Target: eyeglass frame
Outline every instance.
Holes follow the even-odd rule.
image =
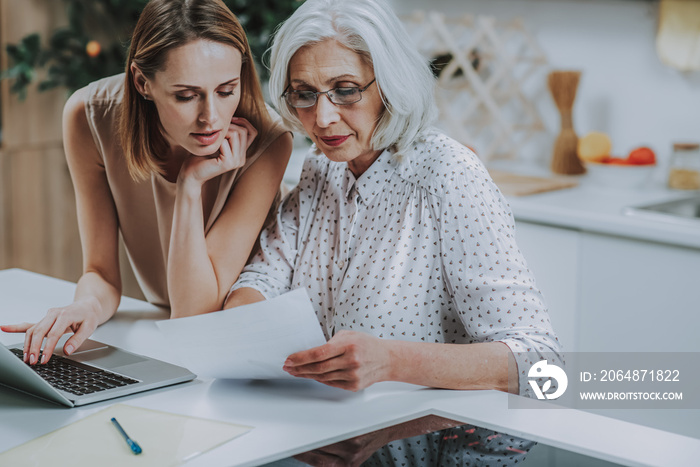
[[[330,89],[326,91],[308,91],[288,90],[290,86],[289,84],[281,96],[289,106],[296,109],[313,107],[318,101],[318,94],[325,94],[329,101],[335,105],[350,105],[362,101],[362,93],[366,91],[376,80],[376,77],[363,87],[355,86],[347,86],[345,87],[341,86]],[[359,93],[359,97],[356,101],[345,103],[334,102],[332,95],[332,92],[340,89],[358,89]],[[302,106],[298,107],[291,104],[288,99],[287,96],[293,93],[312,93],[314,97],[313,103],[307,106]]]

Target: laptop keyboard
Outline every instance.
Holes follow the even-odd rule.
[[[139,381],[122,375],[59,356],[53,355],[48,363],[42,365],[38,364],[31,367],[34,371],[55,388],[77,395],[84,395],[138,383]],[[15,348],[10,350],[21,359],[23,358],[23,350]]]

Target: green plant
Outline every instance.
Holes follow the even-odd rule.
[[[6,48],[11,66],[0,74],[0,78],[12,80],[10,90],[22,99],[26,96],[27,89],[37,78],[37,70],[46,69],[46,75],[38,84],[39,92],[61,86],[71,93],[95,80],[123,71],[131,31],[148,0],[65,0],[68,24],[53,31],[46,46],[42,45],[41,36],[36,33],[26,36],[17,44],[9,44]],[[247,34],[261,79],[267,79],[268,71],[261,63],[261,58],[268,45],[269,38],[279,23],[293,13],[303,0],[223,0],[226,5],[237,15]]]

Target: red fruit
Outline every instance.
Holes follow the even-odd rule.
[[[630,152],[627,159],[629,164],[636,165],[652,165],[656,163],[656,159],[655,154],[650,148],[646,147],[640,147],[635,149]]]

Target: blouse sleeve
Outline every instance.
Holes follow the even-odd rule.
[[[460,169],[453,169],[448,175],[442,196],[436,198],[434,211],[439,221],[442,262],[447,286],[469,335],[477,342],[504,342],[515,356],[518,368],[520,394],[533,396],[528,381],[528,371],[533,364],[544,358],[560,365],[560,344],[553,331],[543,297],[516,244],[514,220],[507,203],[481,164],[475,161],[473,164],[459,164]]]
[[[245,268],[234,285],[232,286],[231,291],[245,287],[256,288],[267,300],[291,290],[297,247],[299,224],[299,187],[297,186],[284,199],[278,209],[275,222],[270,224],[260,235],[260,248]]]

